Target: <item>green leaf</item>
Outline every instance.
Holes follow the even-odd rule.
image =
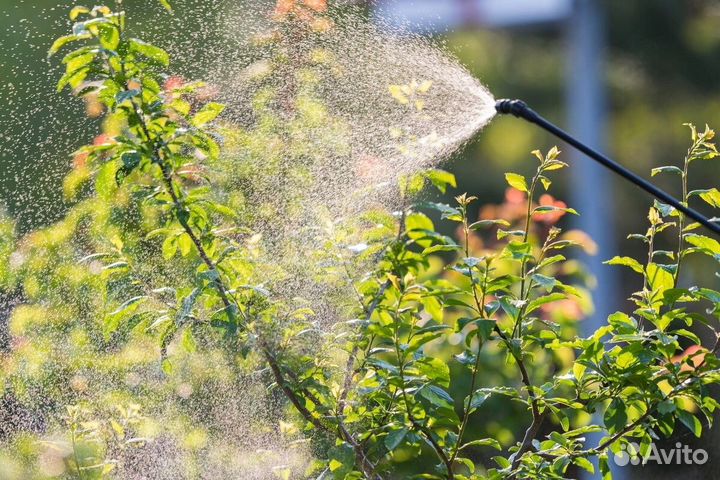
[[[430,402],[432,404],[438,407],[446,409],[452,409],[454,402],[452,397],[443,389],[435,385],[426,385],[420,389],[420,395]]]
[[[482,389],[480,389],[473,393],[471,397],[467,408],[472,411],[478,408],[491,396],[492,392]]]
[[[672,206],[656,200],[654,202],[654,207],[658,210],[660,214],[663,218],[673,216],[677,216],[678,214],[677,210]]]
[[[639,448],[639,456],[642,458],[647,458],[651,451],[653,439],[648,433],[642,437],[641,442]]]
[[[407,435],[409,431],[407,428],[403,427],[403,428],[396,430],[391,431],[385,438],[384,443],[389,452],[393,452],[400,445]]]
[[[163,257],[167,260],[172,259],[175,255],[177,251],[178,245],[177,241],[177,237],[173,235],[166,237],[163,243],[162,247],[162,251]]]
[[[495,321],[490,319],[481,319],[474,322],[477,328],[478,335],[483,341],[490,340],[492,333],[497,325]]]
[[[437,211],[441,213],[441,218],[461,222],[462,220],[462,216],[461,212],[457,209],[450,206],[446,204],[431,202],[421,202],[416,205],[422,208],[428,208]]]
[[[492,458],[498,465],[499,466],[504,469],[509,468],[511,465],[510,461],[504,457],[498,456],[496,456]]]
[[[224,109],[224,105],[217,103],[211,102],[203,107],[198,113],[193,116],[191,122],[194,126],[199,127],[204,125],[214,120]]]
[[[561,455],[556,458],[553,462],[552,467],[552,472],[559,476],[561,478],[565,478],[564,474],[571,460],[567,455]]]
[[[78,41],[90,38],[90,34],[83,34],[79,35],[69,35],[60,37],[55,40],[48,52],[48,58],[56,53],[63,47],[68,44],[72,42]]]
[[[100,52],[100,48],[95,45],[91,45],[82,47],[69,53],[63,58],[62,63],[67,65],[72,62],[79,57],[83,57],[89,54],[96,56]]]
[[[86,65],[74,70],[68,71],[62,76],[58,82],[56,90],[59,94],[66,86],[70,86],[71,89],[78,87],[86,78],[90,69],[90,65]]]
[[[343,441],[341,444],[335,446],[329,450],[328,455],[330,459],[329,466],[330,471],[333,473],[333,477],[340,480],[344,480],[351,471],[352,471],[355,464],[354,453],[352,446]]]
[[[145,57],[150,60],[158,63],[165,67],[169,66],[170,60],[168,53],[163,49],[134,38],[129,40],[130,50]]]
[[[148,297],[144,295],[131,298],[119,306],[116,310],[105,316],[104,320],[105,326],[104,331],[106,336],[107,336],[115,332],[118,328],[122,319],[135,312],[142,302],[146,301]]]
[[[647,264],[646,273],[650,288],[654,292],[658,292],[662,296],[665,291],[674,287],[674,279],[673,275],[659,265],[654,263]]]
[[[194,353],[197,349],[197,345],[194,338],[191,328],[186,328],[183,332],[181,339],[181,345],[186,352],[190,353]]]
[[[176,324],[181,325],[190,317],[195,304],[199,296],[202,292],[202,288],[197,287],[186,297],[182,301],[181,306],[176,315]]]
[[[141,155],[137,152],[124,152],[121,157],[122,164],[115,174],[115,180],[118,185],[139,166],[142,159]]]
[[[528,188],[526,180],[524,176],[514,173],[506,173],[505,176],[507,183],[512,187],[523,192],[528,192]]]
[[[636,260],[630,257],[625,257],[615,256],[615,257],[607,261],[603,264],[612,265],[619,265],[628,267],[639,274],[643,274],[644,272],[643,266]]]
[[[510,257],[516,260],[524,260],[533,258],[531,254],[531,245],[527,242],[515,241],[511,241],[506,245],[505,249]]]
[[[481,220],[473,223],[469,225],[469,229],[475,231],[485,229],[490,227],[498,225],[508,227],[511,225],[508,221],[501,219],[493,219],[491,220]]]
[[[399,374],[399,370],[396,366],[389,363],[383,360],[376,358],[371,358],[367,359],[367,363],[375,367],[378,371],[382,371],[390,374],[395,375]]]
[[[608,323],[613,326],[616,333],[621,334],[631,334],[637,332],[637,321],[633,318],[622,312],[616,312],[608,316]]]
[[[699,337],[694,333],[686,329],[679,329],[672,332],[676,335],[678,335],[686,338],[690,340],[696,345],[701,345],[701,341]]]
[[[569,439],[567,438],[559,432],[555,431],[554,431],[549,434],[549,438],[553,441],[559,445],[564,446],[568,445],[569,441]]]
[[[69,18],[74,21],[75,20],[81,15],[90,13],[90,9],[86,7],[82,6],[76,6],[71,9],[71,10],[69,14]]]
[[[127,311],[131,307],[136,306],[140,303],[146,300],[149,297],[142,295],[144,296],[137,296],[130,299],[126,301],[115,310],[109,315],[120,315]]]
[[[550,205],[546,205],[542,206],[539,206],[534,209],[532,213],[545,213],[557,211],[561,211],[572,214],[577,215],[579,214],[575,209],[571,208],[567,208]]]
[[[715,208],[720,208],[720,192],[716,187],[711,189],[701,190],[696,190],[692,191],[687,195],[692,196],[698,196],[708,204]]]
[[[499,441],[493,438],[482,438],[484,439],[479,439],[468,442],[463,445],[460,450],[470,447],[477,446],[489,446],[497,450],[502,450],[502,447]]]
[[[626,426],[628,417],[627,418],[626,407],[622,399],[618,398],[614,398],[608,406],[603,416],[604,424],[610,433],[614,433],[620,431]]]
[[[191,252],[193,248],[193,243],[191,237],[185,232],[177,237],[177,243],[182,256],[184,257],[188,256]]]
[[[408,236],[413,239],[420,239],[427,238],[427,233],[434,233],[434,225],[430,218],[423,214],[418,212],[414,212],[406,216],[405,223],[405,227],[408,232]],[[422,247],[428,247],[433,242],[428,239]]]
[[[95,180],[95,190],[102,199],[106,200],[110,199],[117,189],[116,174],[118,170],[118,163],[116,160],[112,160],[105,163],[99,170]]]
[[[660,173],[670,173],[677,174],[682,176],[683,174],[683,170],[676,166],[663,166],[655,168],[651,169],[651,174],[653,177]]]
[[[527,305],[526,312],[528,314],[538,309],[540,306],[557,301],[562,300],[567,298],[565,294],[558,292],[543,296],[537,298],[533,300]]]
[[[546,191],[549,190],[549,189],[552,184],[552,183],[548,178],[544,176],[540,176],[539,178],[543,186]]]
[[[66,70],[71,76],[73,72],[79,71],[85,67],[88,69],[90,68],[90,64],[95,60],[97,52],[90,51],[83,54],[74,56],[65,62],[66,64]],[[96,86],[89,87],[94,89],[99,88]]]
[[[552,291],[554,287],[559,283],[555,278],[548,276],[536,273],[531,276],[531,280],[536,284],[546,289],[548,293]]]
[[[705,288],[700,288],[697,293],[704,298],[716,304],[720,304],[720,292],[711,289]]]
[[[131,90],[121,91],[116,95],[116,101],[118,105],[138,96],[142,93],[141,89],[129,89]]]
[[[162,360],[161,367],[164,374],[169,376],[172,375],[173,371],[173,365],[170,359],[166,358]],[[164,337],[168,338],[172,338],[172,335],[167,335]]]
[[[523,237],[526,231],[522,230],[518,230],[506,231],[502,229],[498,229],[497,234],[497,239],[500,240],[510,236]]]
[[[573,461],[576,465],[585,470],[591,474],[595,474],[595,469],[593,465],[590,461],[583,457],[576,457]]]
[[[544,162],[542,168],[543,171],[551,171],[558,170],[564,168],[568,166],[568,164],[559,160],[549,160],[551,161]]]
[[[702,433],[702,425],[699,419],[694,415],[686,411],[682,410],[677,410],[677,416],[678,420],[693,433],[696,437],[700,438]]]
[[[702,235],[694,234],[686,234],[684,238],[689,243],[713,255],[720,255],[720,243],[716,240]]]
[[[208,135],[202,132],[198,132],[197,134],[192,137],[192,141],[195,146],[212,160],[218,157],[220,153],[220,147],[214,139]]]
[[[409,344],[411,353],[417,350],[424,345],[442,336],[445,330],[449,330],[451,328],[446,325],[433,325],[435,326],[423,328],[423,331],[413,336],[413,337]]]
[[[111,23],[98,24],[99,32],[99,38],[101,46],[107,50],[114,52],[118,48],[120,41],[120,34],[119,27]]]
[[[420,374],[424,376],[429,380],[444,387],[449,387],[450,379],[450,373],[449,366],[441,359],[425,356],[416,362],[415,365],[420,373]]]
[[[612,480],[613,477],[609,462],[608,455],[604,453],[598,456],[599,468],[602,476],[602,480]]]
[[[173,12],[171,4],[169,1],[170,0],[159,0],[160,4],[169,12]]]
[[[456,179],[453,174],[443,170],[436,169],[432,169],[424,173],[425,177],[440,191],[445,194],[447,186],[457,187]]]
[[[573,375],[576,380],[581,381],[583,377],[587,367],[581,363],[575,362],[573,365],[572,369]]]
[[[444,252],[457,251],[461,249],[458,245],[436,245],[426,248],[422,251],[422,255],[427,255],[438,252]]]
[[[669,400],[665,400],[661,402],[658,405],[657,409],[659,413],[663,415],[674,412],[676,409],[675,403]]]

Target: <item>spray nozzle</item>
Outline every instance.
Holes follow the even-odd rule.
[[[522,117],[524,112],[529,109],[526,103],[521,100],[515,99],[501,99],[496,101],[495,107],[497,112],[501,114],[511,114],[517,117]]]

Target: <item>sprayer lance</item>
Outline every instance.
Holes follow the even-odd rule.
[[[671,206],[718,235],[720,235],[720,224],[714,222],[695,210],[690,208],[654,185],[601,153],[584,144],[538,114],[523,101],[503,99],[497,101],[495,106],[498,113],[503,114],[511,114],[535,124],[574,147],[586,155],[647,192],[662,202]]]

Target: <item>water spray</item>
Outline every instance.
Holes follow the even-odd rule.
[[[693,209],[687,206],[672,196],[636,174],[606,156],[583,143],[532,110],[525,102],[518,100],[501,99],[496,102],[495,107],[497,112],[501,114],[509,114],[535,124],[569,144],[578,150],[661,201],[673,207],[718,235],[720,235],[720,225]]]

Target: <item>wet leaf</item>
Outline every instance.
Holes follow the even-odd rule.
[[[135,38],[129,39],[130,50],[135,53],[139,54],[148,59],[166,67],[169,66],[170,60],[168,53],[163,49],[150,44]]]
[[[218,103],[209,103],[203,107],[200,111],[193,116],[192,120],[192,124],[197,127],[201,127],[214,120],[221,114],[225,107]]]

